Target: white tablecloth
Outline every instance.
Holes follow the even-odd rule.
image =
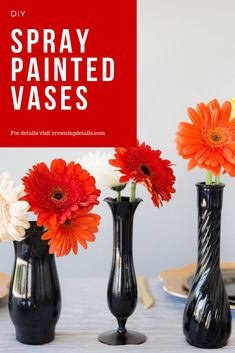
[[[191,346],[186,343],[182,332],[182,314],[184,303],[183,299],[174,298],[162,290],[160,279],[150,279],[150,288],[156,299],[156,306],[147,310],[143,308],[143,305],[139,302],[134,314],[130,317],[127,323],[127,328],[135,330],[144,333],[147,337],[146,343],[138,346],[109,346],[102,344],[97,340],[97,336],[104,331],[116,328],[116,324],[115,319],[109,311],[107,307],[106,298],[106,293],[107,279],[68,279],[61,280],[62,298],[62,311],[60,319],[57,325],[56,338],[52,343],[41,346],[29,346],[16,342],[15,338],[14,327],[11,322],[8,313],[8,309],[5,301],[0,303],[0,353],[30,353],[35,352],[46,353],[50,352],[63,353],[71,352],[82,353],[106,353],[129,352],[134,353],[138,352],[169,353],[198,352],[201,350]],[[231,352],[235,352],[235,326],[228,345],[221,351]],[[211,350],[203,350],[203,353],[211,353]],[[235,317],[233,313],[233,322]]]

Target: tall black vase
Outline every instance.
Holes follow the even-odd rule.
[[[27,230],[25,239],[20,242],[14,242],[15,256],[15,263],[10,285],[9,296],[9,312],[16,331],[16,339],[24,344],[39,345],[53,341],[55,334],[55,326],[60,316],[61,304],[61,300],[60,287],[56,267],[54,256],[49,254],[49,247],[47,241],[41,240],[43,232],[43,228],[37,227],[35,222],[31,222],[31,227]]]
[[[138,205],[142,200],[137,198],[135,202],[129,202],[129,198],[122,197],[122,200],[118,203],[116,199],[108,198],[104,199],[108,204],[112,212],[113,218],[114,235],[113,250],[113,258],[107,293],[108,306],[112,314],[116,317],[118,325],[118,330],[110,331],[104,333],[99,336],[99,341],[111,345],[142,344],[147,338],[142,334],[134,331],[126,330],[125,326],[128,318],[134,311],[137,303],[137,286],[133,260],[132,244],[133,242],[133,219],[135,211]]]
[[[219,348],[226,345],[231,332],[231,314],[227,295],[220,269],[220,238],[221,216],[223,193],[224,184],[216,185],[207,185],[203,183],[197,183],[198,200],[198,258],[197,269],[184,311],[183,322],[183,330],[188,343],[194,346],[202,348]]]

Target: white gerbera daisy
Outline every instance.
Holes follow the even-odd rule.
[[[8,173],[3,173],[0,177],[0,241],[20,241],[24,238],[25,234],[25,229],[29,229],[30,225],[27,219],[26,215],[29,208],[29,204],[24,201],[19,201],[19,199],[23,194],[23,187],[13,188],[13,182]]]
[[[89,153],[82,156],[78,162],[81,164],[82,168],[86,169],[91,175],[95,177],[97,186],[100,190],[111,189],[120,188],[118,187],[124,188],[125,184],[121,183],[120,182],[121,173],[114,168],[116,167],[111,166],[109,162],[110,159],[114,158],[113,153],[102,153],[99,151],[93,153],[89,152]]]

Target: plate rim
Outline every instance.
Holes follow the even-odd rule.
[[[176,290],[175,290],[168,287],[168,286],[170,282],[170,287],[172,287],[171,278],[167,277],[168,273],[172,276],[173,273],[181,272],[181,277],[179,280],[179,285],[181,286],[181,290],[187,290],[183,288],[183,279],[184,279],[191,274],[190,273],[194,269],[195,272],[196,264],[195,262],[182,267],[174,268],[166,269],[168,270],[163,270],[159,273],[158,277],[162,283],[162,287],[164,291],[165,292],[170,295],[174,297],[186,300],[187,298],[187,294],[182,292],[179,292],[176,287]],[[223,262],[220,264],[221,268],[226,269],[235,270],[235,262]],[[235,310],[235,304],[230,304],[230,309]],[[184,272],[185,271],[191,271],[187,273],[182,277],[182,272]]]

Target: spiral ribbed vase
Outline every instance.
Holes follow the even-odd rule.
[[[224,184],[216,185],[206,185],[203,183],[197,183],[198,200],[198,258],[197,269],[184,311],[183,322],[183,328],[186,339],[191,345],[202,348],[219,348],[226,345],[231,332],[231,314],[227,295],[220,269],[220,240],[221,216]]]

